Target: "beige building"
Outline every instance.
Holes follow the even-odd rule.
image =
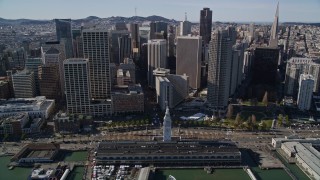
[[[176,73],[177,75],[181,75],[185,74],[190,77],[189,78],[189,86],[194,89],[196,89],[200,88],[201,74],[201,57],[202,41],[202,37],[198,36],[179,36],[178,38],[177,36],[176,55]]]

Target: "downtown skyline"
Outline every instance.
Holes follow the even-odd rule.
[[[79,0],[81,1],[70,0],[66,2],[61,0],[56,0],[54,4],[50,1],[45,1],[31,0],[26,2],[17,0],[0,0],[0,17],[8,19],[18,19],[22,18],[29,19],[44,19],[65,18],[78,19],[90,16],[97,16],[101,18],[116,16],[130,17],[135,15],[140,16],[147,16],[158,15],[170,19],[174,19],[178,21],[184,20],[186,11],[189,21],[194,22],[199,22],[199,8],[208,7],[213,11],[213,21],[232,22],[272,22],[278,0],[269,1],[255,0],[235,1],[237,0],[219,1],[215,1],[202,0],[195,2],[191,0],[181,0],[173,1],[165,0],[157,4],[157,1],[137,0],[134,4],[131,0],[114,1],[111,6],[109,1],[96,0],[95,3]],[[278,21],[282,22],[319,22],[318,16],[320,15],[318,11],[320,7],[320,1],[316,0],[310,0],[306,3],[298,0],[279,0],[281,14]],[[49,6],[52,11],[47,11]],[[28,9],[33,11],[26,11]]]

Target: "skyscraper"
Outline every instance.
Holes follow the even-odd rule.
[[[177,75],[181,75],[185,74],[190,77],[189,78],[189,86],[194,89],[196,89],[200,88],[201,74],[201,62],[202,38],[199,36],[179,36],[178,38],[177,36],[176,55],[176,73]]]
[[[119,56],[120,52],[120,49],[119,38],[124,35],[128,35],[130,34],[129,31],[125,30],[111,30],[109,36],[111,41],[110,44],[110,62],[117,64],[121,64],[119,63],[123,62],[123,58],[122,61]],[[130,49],[130,52],[132,52],[132,49]],[[131,41],[129,42],[131,43]],[[130,45],[131,48],[131,44]]]
[[[110,72],[110,66],[109,45],[108,32],[105,30],[83,30],[83,37],[84,57],[89,60],[90,77],[91,95],[93,99],[106,99],[110,98],[111,87]]]
[[[285,93],[286,95],[290,95],[295,97],[298,93],[299,85],[299,79],[302,74],[308,74],[313,76],[314,81],[314,85],[313,92],[319,93],[320,77],[320,60],[309,58],[292,57],[291,59],[287,61],[286,73],[285,82]]]
[[[43,65],[43,59],[40,57],[35,57],[29,56],[26,60],[25,64],[25,68],[34,72],[34,76],[36,92],[37,97],[40,93],[39,81],[38,74],[38,67],[42,65]]]
[[[46,42],[46,44],[42,46],[42,55],[44,58],[44,64],[47,65],[54,65],[58,64],[59,70],[60,86],[62,94],[63,96],[65,92],[64,89],[64,77],[63,62],[65,59],[65,48],[64,44],[59,42],[60,41],[56,41],[54,42]]]
[[[311,106],[312,98],[314,83],[315,82],[312,75],[305,74],[301,74],[300,76],[299,83],[299,90],[297,100],[298,108],[301,110],[309,110]]]
[[[208,74],[208,95],[207,93],[209,107],[213,110],[214,114],[219,115],[225,112],[228,104],[230,84],[231,72],[232,44],[232,40],[229,36],[227,30],[223,30],[221,31],[217,31],[212,34],[211,40],[209,44],[209,51]]]
[[[55,19],[56,28],[56,32],[57,40],[59,41],[63,41],[65,45],[65,48],[66,58],[70,58],[73,57],[73,49],[72,36],[71,23],[71,19]]]
[[[208,44],[211,39],[212,20],[212,10],[211,12],[210,8],[202,8],[204,9],[200,11],[200,37],[201,35],[204,43],[204,44]]]
[[[150,22],[150,26],[149,37],[148,39],[150,40],[155,39],[156,27],[156,23],[154,22]]]
[[[180,23],[180,36],[185,36],[189,34],[191,34],[191,22],[190,22],[186,20],[181,22]]]
[[[260,48],[256,48],[254,51],[254,58],[252,70],[253,70],[252,83],[255,84],[267,84],[272,85],[276,84],[277,78],[277,73],[279,54],[279,49],[277,48],[262,47]]]
[[[131,46],[131,39],[129,35],[127,34],[128,35],[123,35],[120,37],[118,37],[119,53],[119,64],[124,62],[124,58],[130,58],[131,56],[132,49]]]
[[[60,79],[59,72],[59,65],[57,64],[53,64],[51,65],[43,65],[39,66],[38,75],[39,79],[40,93],[41,96],[44,96],[49,99],[55,99],[56,101],[60,101],[61,99]]]
[[[140,45],[139,27],[139,24],[130,24],[130,29],[131,37],[132,47],[131,45],[133,53],[139,53]]]
[[[166,40],[162,39],[155,39],[153,40],[149,40],[148,43],[148,85],[152,87],[155,87],[155,81],[153,74],[153,70],[155,70],[157,68],[166,68],[167,64],[167,45]]]
[[[20,71],[12,75],[13,88],[14,92],[14,97],[17,98],[31,98],[36,96],[36,90],[35,85],[34,72],[27,69],[22,70],[24,71]]]
[[[90,99],[91,101],[90,92],[89,69],[89,61],[86,59],[68,59],[63,62],[64,68],[65,84],[65,88],[67,104],[67,109],[68,113],[73,114],[90,114],[91,112]]]
[[[276,13],[274,19],[274,21],[271,28],[271,35],[269,41],[269,47],[278,47],[278,27],[279,11],[279,2],[277,5]]]

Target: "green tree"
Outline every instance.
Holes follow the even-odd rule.
[[[267,126],[266,122],[265,121],[261,121],[261,123],[259,125],[259,129],[262,130],[266,130]]]
[[[268,92],[266,91],[263,97],[262,102],[266,107],[268,104]]]

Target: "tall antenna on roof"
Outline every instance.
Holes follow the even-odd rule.
[[[185,21],[187,21],[187,12],[185,12]]]

